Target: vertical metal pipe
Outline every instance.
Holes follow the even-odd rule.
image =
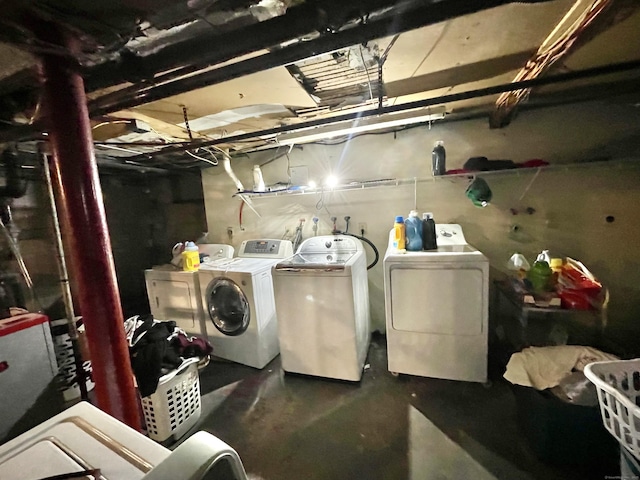
[[[72,296],[65,257],[61,233],[50,170],[50,166],[48,157],[44,150],[43,146],[39,144],[38,149],[43,165],[43,169],[51,211],[59,274],[63,300],[67,320],[68,334],[71,341],[74,358],[74,362],[76,369],[76,380],[78,383],[82,400],[88,400],[88,394],[83,362],[79,344],[79,337],[76,325],[75,315]]]
[[[83,79],[78,72],[74,58],[48,53],[42,55],[40,62],[46,121],[53,157],[53,173],[60,196],[60,211],[70,231],[70,253],[72,272],[79,286],[79,302],[91,353],[97,406],[137,430],[141,427],[137,398],[124,329],[122,312],[102,195],[94,153]],[[65,34],[54,25],[46,24],[37,28],[41,39],[68,49],[70,53],[79,52],[77,39]]]

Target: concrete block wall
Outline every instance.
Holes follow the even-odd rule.
[[[157,264],[168,263],[171,259],[171,248],[176,242],[200,237],[206,227],[199,175],[186,176],[176,181],[168,177],[128,175],[101,175],[101,183],[119,289],[125,315],[148,312],[148,307],[143,270]],[[61,298],[59,279],[51,221],[49,202],[43,181],[35,176],[29,183],[26,195],[12,202],[13,219],[18,232],[18,243],[30,274],[35,284],[38,305],[28,305],[32,309],[48,308]],[[4,238],[0,236],[0,272],[20,272]],[[78,287],[71,275],[73,291]],[[67,234],[63,227],[63,240]]]

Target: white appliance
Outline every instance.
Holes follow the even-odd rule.
[[[113,480],[160,480],[177,478],[187,480],[201,480],[207,478],[219,478],[214,472],[222,473],[225,478],[243,480],[247,478],[241,461],[234,449],[216,437],[206,432],[197,432],[172,451],[157,443],[86,402],[80,402],[47,421],[0,446],[0,478],[15,480],[37,480],[96,469],[100,469],[100,474],[68,476],[63,478],[97,478]]]
[[[158,320],[171,320],[176,321],[176,325],[187,333],[193,335],[203,335],[205,331],[202,321],[202,313],[200,301],[200,290],[196,273],[183,271],[173,265],[169,264],[154,267],[145,271],[145,278],[151,314]],[[209,262],[224,258],[232,258],[235,250],[231,245],[219,244],[198,244],[200,253],[209,256]]]
[[[15,425],[36,403],[37,399],[43,394],[58,372],[58,368],[48,319],[46,315],[32,313],[28,313],[0,319],[0,442],[7,436]]]
[[[383,262],[384,278],[388,368],[390,372],[464,381],[486,382],[487,378],[489,261],[481,252],[466,243],[461,226],[456,224],[436,224],[438,249],[431,251],[398,253],[392,247],[391,239]]]
[[[278,355],[277,321],[271,272],[271,267],[280,260],[293,255],[292,243],[287,240],[260,239],[243,241],[237,257],[230,260],[222,260],[202,266],[198,273],[199,282],[201,287],[201,301],[207,336],[213,348],[214,356],[257,368],[262,368]]]
[[[337,379],[360,381],[370,340],[370,319],[366,255],[359,239],[345,235],[330,236],[316,236],[303,241],[296,255],[274,266],[273,274],[282,365],[283,371]]]

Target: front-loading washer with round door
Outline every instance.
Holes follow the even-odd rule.
[[[276,313],[271,271],[271,267],[282,259],[294,255],[290,240],[244,240],[239,250],[238,257],[228,260],[221,260],[202,266],[198,273],[204,321],[208,338],[213,348],[214,356],[256,368],[262,368],[278,355],[279,351]]]

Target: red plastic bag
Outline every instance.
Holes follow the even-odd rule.
[[[563,308],[584,310],[592,308],[599,308],[602,302],[601,295],[603,289],[602,285],[588,269],[580,262],[571,258],[567,258],[558,276],[558,295],[561,299]]]

